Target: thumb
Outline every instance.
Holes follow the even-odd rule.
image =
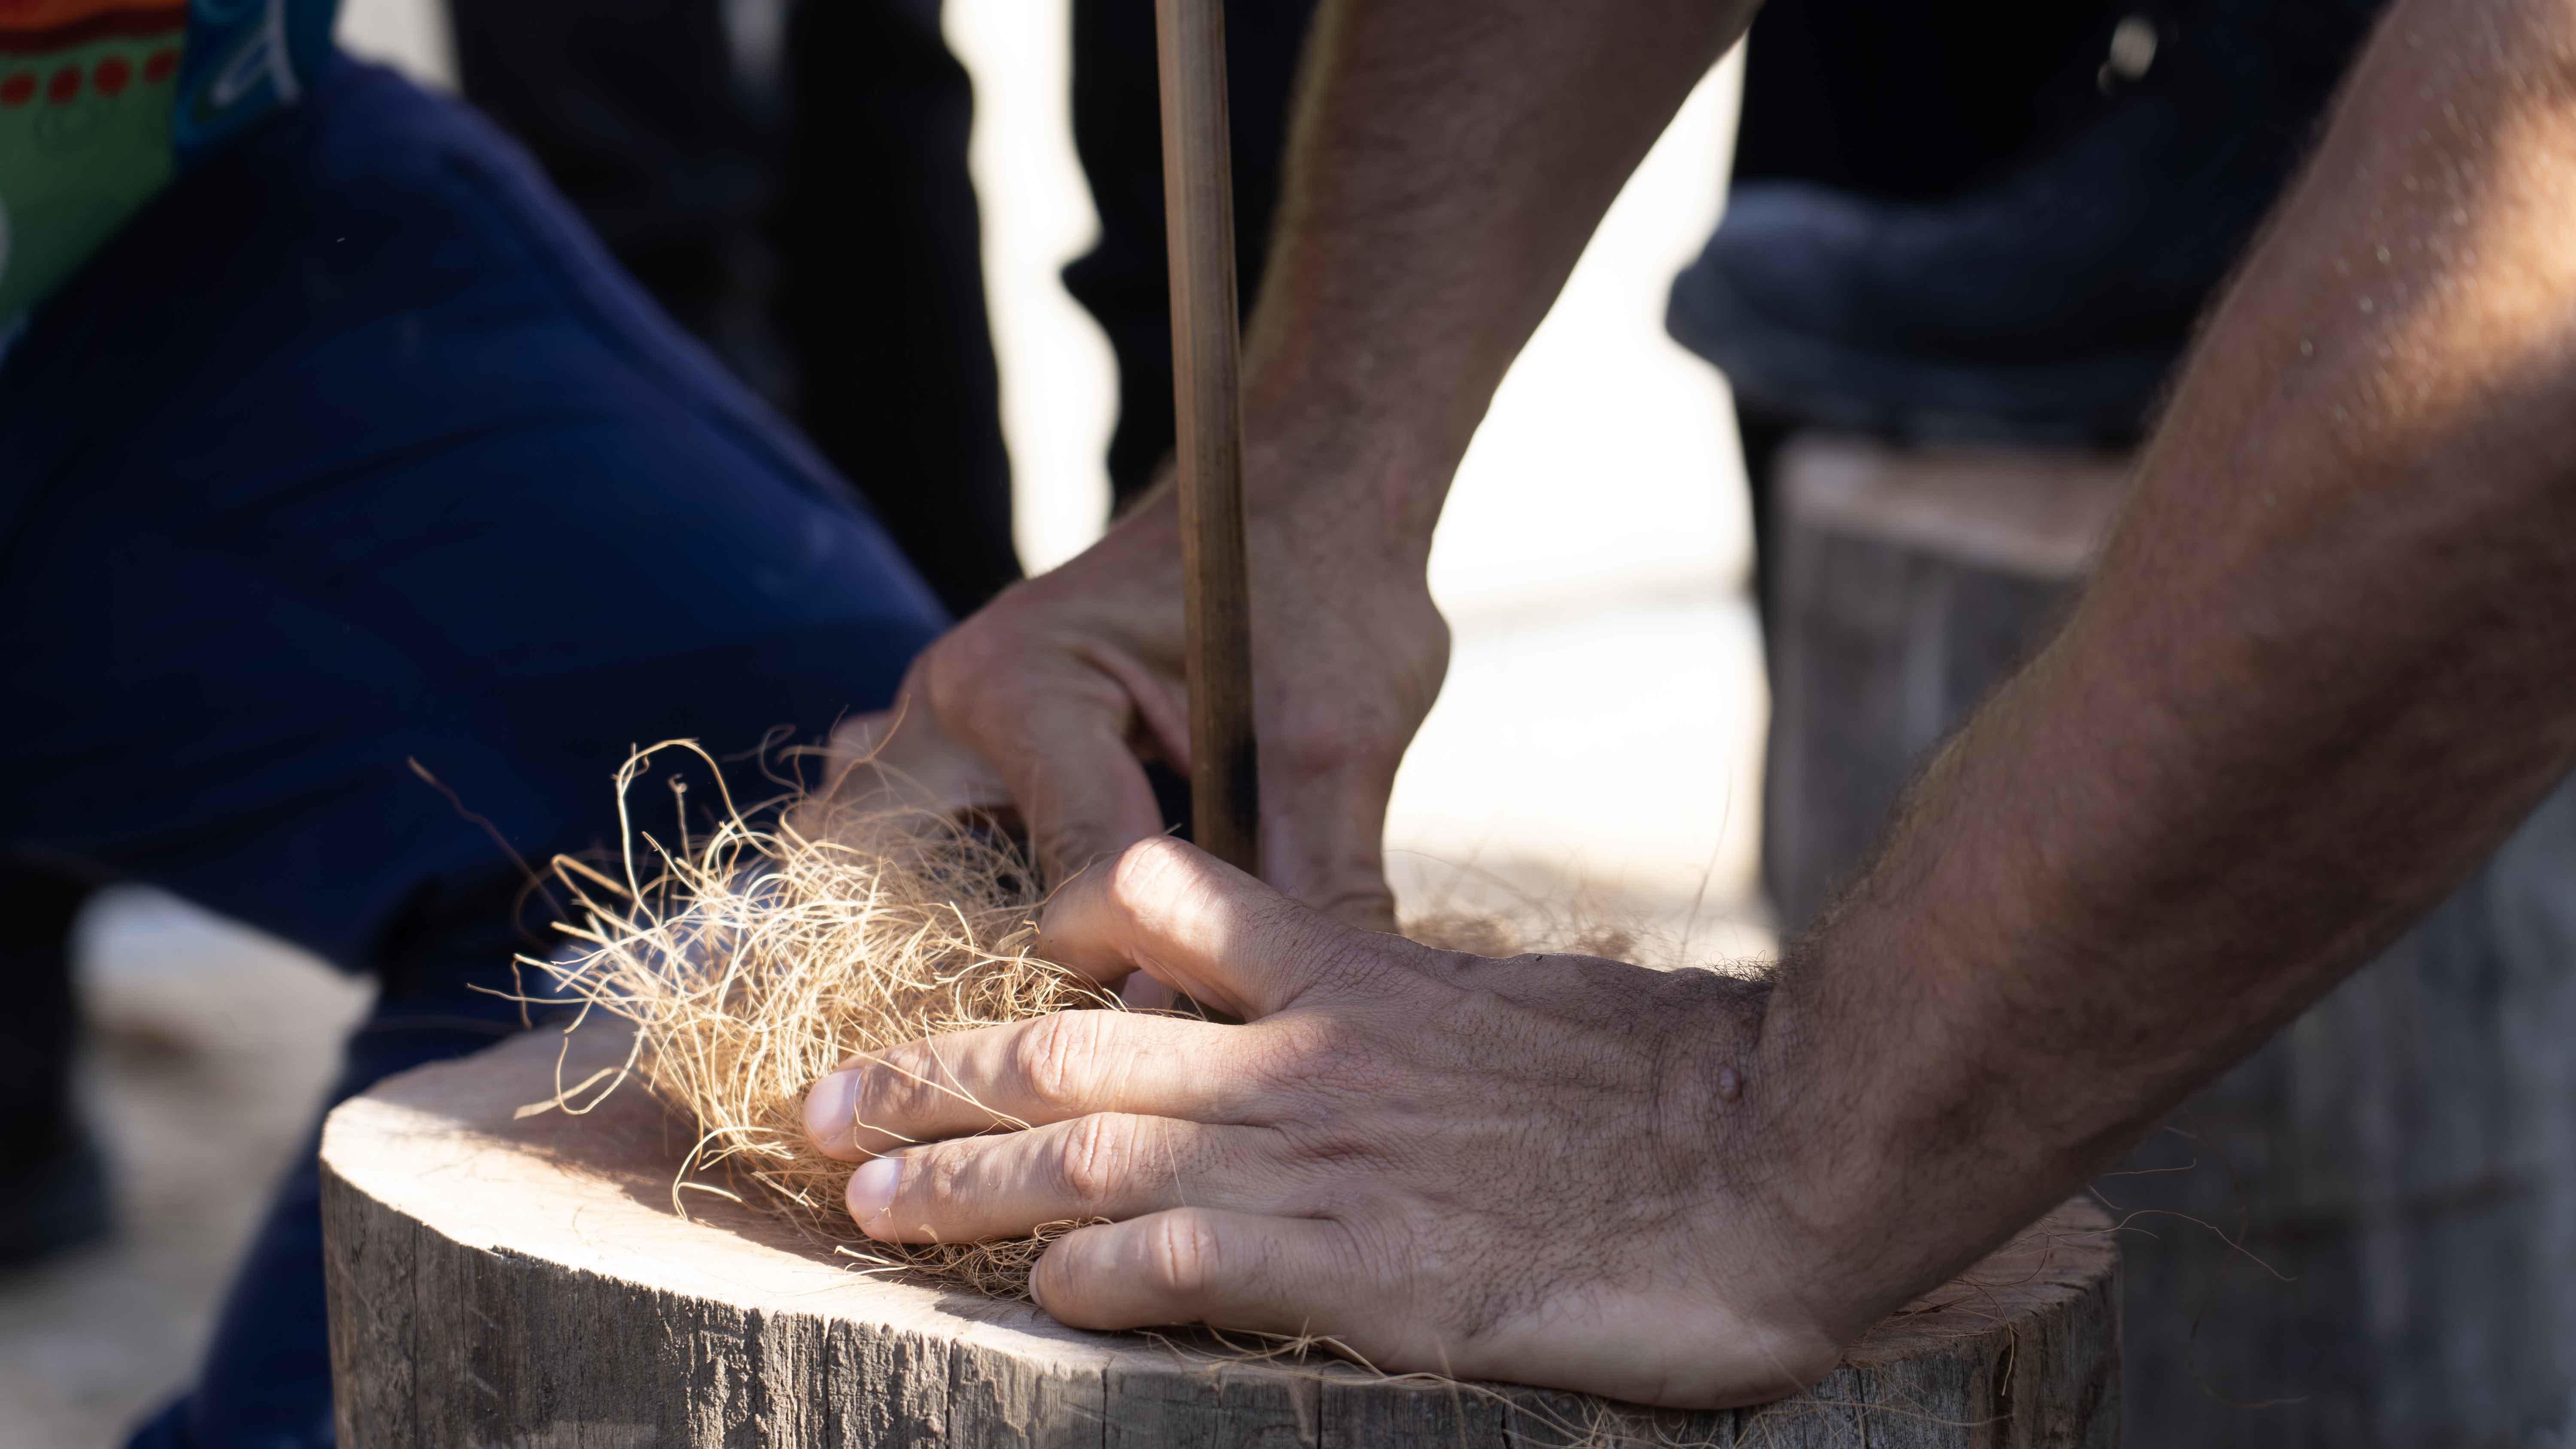
[[[1126,680],[1088,661],[1077,667],[998,669],[960,667],[961,661],[937,660],[922,695],[933,702],[939,734],[972,756],[980,770],[1018,810],[1046,881],[1058,885],[1093,861],[1108,857],[1137,840],[1161,833],[1161,817],[1150,782],[1130,740],[1141,711]]]
[[[1284,899],[1262,882],[1181,841],[1158,837],[1144,840],[1073,878],[1052,896],[1040,916],[1038,951],[1048,959],[1101,981],[1112,981],[1138,970],[1248,1021],[1279,1012],[1309,990],[1345,975],[1357,933]]]
[[[1057,711],[1057,729],[1016,728],[960,737],[911,691],[893,709],[850,719],[835,729],[830,743],[824,789],[798,809],[792,823],[809,836],[833,836],[892,815],[916,811],[939,815],[1016,810],[1048,882],[1062,882],[1093,860],[1111,856],[1137,839],[1160,833],[1161,821],[1149,780],[1119,730],[1084,711]]]
[[[949,736],[915,695],[906,693],[892,709],[846,719],[832,731],[823,786],[816,794],[813,814],[915,810],[946,814],[1005,806],[1009,803],[1005,782],[973,752]]]
[[[1060,885],[1095,862],[1110,858],[1135,841],[1162,834],[1161,814],[1143,766],[1129,745],[1126,732],[1101,719],[1067,719],[1045,730],[1015,730],[984,751],[1009,784],[1009,793],[1021,811],[1043,875],[1051,885]]]

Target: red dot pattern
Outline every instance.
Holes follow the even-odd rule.
[[[112,55],[101,59],[85,77],[79,65],[63,65],[45,79],[33,71],[17,71],[0,78],[0,109],[16,109],[30,104],[41,88],[48,103],[61,106],[79,98],[85,80],[102,96],[113,98],[131,87],[137,67],[126,56]],[[177,47],[165,47],[151,52],[141,63],[141,78],[148,84],[166,83],[177,73],[181,57]],[[5,8],[6,0],[0,0],[0,8]]]

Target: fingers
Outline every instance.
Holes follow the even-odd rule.
[[[1106,982],[1138,969],[1201,1001],[1248,1020],[1274,1014],[1372,949],[1404,953],[1405,942],[1353,931],[1302,907],[1251,877],[1182,842],[1156,836],[1129,846],[1115,861],[1079,874],[1053,895],[1041,917],[1038,954]]]
[[[805,1126],[820,1151],[842,1160],[854,1160],[914,1143],[1066,1120],[1098,1112],[1133,1112],[1217,1122],[1241,1121],[1257,1091],[1248,1066],[1255,1056],[1235,1035],[1245,1028],[1112,1011],[1070,1011],[948,1035],[876,1054],[824,1077],[806,1095]]]
[[[1160,699],[1144,672],[1108,650],[1033,659],[1013,636],[971,633],[971,624],[928,655],[917,671],[941,730],[983,761],[1018,808],[1046,879],[1058,882],[1133,841],[1162,831],[1161,815],[1133,740],[1139,719],[1157,716]]]
[[[1159,1117],[1104,1113],[1015,1133],[925,1145],[862,1163],[846,1193],[851,1218],[871,1237],[900,1243],[958,1242],[1027,1235],[1041,1224],[1137,1216],[1189,1204],[1258,1212],[1275,1207],[1287,1184],[1270,1151],[1276,1136],[1265,1128],[1227,1126],[1211,1127]]]
[[[1395,923],[1383,852],[1386,812],[1397,769],[1439,690],[1450,648],[1447,625],[1420,581],[1377,576],[1342,586],[1300,571],[1320,592],[1297,615],[1293,634],[1266,634],[1255,642],[1266,658],[1287,660],[1271,678],[1331,679],[1341,687],[1273,689],[1262,724],[1263,875],[1285,893],[1336,919],[1371,930],[1393,931]]]
[[[894,709],[847,719],[832,731],[824,789],[818,793],[831,810],[923,809],[942,813],[1008,804],[1007,784],[974,753],[949,735],[926,705],[909,692]]]
[[[1336,758],[1329,767],[1292,768],[1294,760],[1282,760],[1274,767],[1265,753],[1263,779],[1262,865],[1264,878],[1286,894],[1339,921],[1370,931],[1393,932],[1396,928],[1394,895],[1388,884],[1383,849],[1387,806],[1393,782],[1392,762]]]
[[[1264,1216],[1220,1208],[1185,1207],[1075,1231],[1053,1244],[1035,1269],[1030,1287],[1040,1306],[1071,1327],[1103,1330],[1198,1322],[1277,1335],[1339,1334],[1345,1321],[1373,1319],[1380,1290],[1366,1273],[1343,1225],[1329,1219]]]
[[[1097,721],[1067,722],[1060,732],[984,745],[989,755],[998,761],[1024,818],[1045,879],[1060,883],[1098,861],[1112,858],[1127,843],[1162,832],[1161,815],[1146,774],[1123,734]]]

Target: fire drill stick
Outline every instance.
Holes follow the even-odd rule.
[[[1246,872],[1259,871],[1259,802],[1243,476],[1238,320],[1222,0],[1156,0],[1167,230],[1174,341],[1179,519],[1182,534],[1195,842]]]

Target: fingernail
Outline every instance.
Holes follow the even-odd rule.
[[[820,1144],[847,1143],[853,1135],[853,1114],[858,1073],[854,1070],[833,1073],[818,1080],[809,1092],[805,1106],[805,1125],[810,1137]]]
[[[901,1159],[890,1156],[880,1156],[861,1164],[853,1175],[846,1194],[846,1200],[853,1220],[861,1229],[875,1235],[874,1224],[890,1210],[900,1179]]]

